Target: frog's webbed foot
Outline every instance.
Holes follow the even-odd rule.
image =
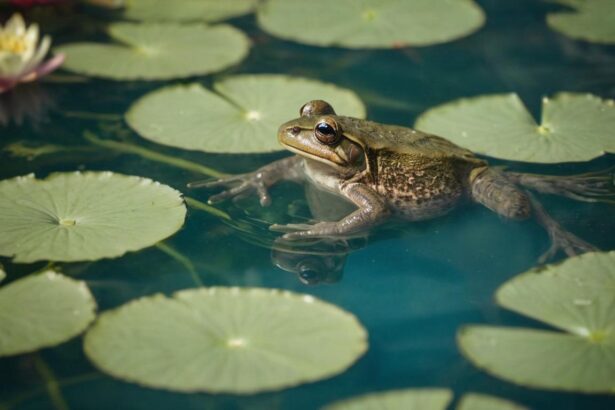
[[[239,199],[255,193],[259,196],[259,201],[262,206],[267,206],[272,202],[264,179],[262,173],[258,172],[241,174],[209,181],[199,181],[187,184],[189,188],[217,188],[222,187],[226,189],[219,193],[209,197],[208,203],[212,204],[220,202],[230,198]]]
[[[283,179],[292,180],[301,180],[302,171],[302,159],[298,156],[292,156],[271,163],[253,172],[226,177],[214,180],[201,181],[193,182],[188,184],[188,188],[217,188],[221,187],[226,189],[219,193],[211,196],[208,201],[210,204],[219,202],[230,198],[239,199],[250,195],[256,193],[262,206],[268,206],[271,202],[271,198],[268,192],[268,188],[277,182]]]
[[[551,243],[549,249],[539,257],[539,263],[543,264],[557,255],[558,252],[562,251],[568,256],[574,256],[579,254],[598,250],[596,247],[578,237],[565,229],[556,221],[547,214],[541,204],[532,198],[532,204],[537,218],[540,224],[547,230]]]
[[[559,176],[506,172],[507,179],[539,192],[558,195],[567,197],[578,201],[591,202],[600,202],[615,203],[615,177],[614,168],[610,168],[602,171],[593,172],[583,174]]]

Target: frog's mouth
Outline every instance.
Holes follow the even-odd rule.
[[[298,133],[291,128],[281,128],[278,137],[279,143],[290,151],[306,158],[326,164],[340,171],[346,170],[349,164],[344,158],[340,157],[333,147],[324,145],[315,141],[310,135],[305,135],[304,131],[311,132],[311,130],[302,130]]]
[[[285,143],[281,144],[288,150],[303,157],[326,164],[340,171],[346,170],[348,164],[347,164],[338,156],[334,152],[323,150],[316,155],[310,152],[293,146]],[[321,156],[319,155],[324,154]]]

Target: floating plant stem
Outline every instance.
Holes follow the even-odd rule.
[[[164,154],[159,153],[155,151],[126,142],[115,141],[111,140],[105,140],[98,137],[90,131],[84,131],[84,138],[93,144],[120,152],[130,154],[134,154],[150,160],[166,164],[198,173],[214,177],[224,176],[225,174],[213,169],[194,162]]]
[[[67,117],[72,118],[87,119],[105,121],[121,121],[123,116],[119,114],[107,113],[101,113],[81,111],[63,111],[62,114]]]
[[[229,214],[215,207],[203,202],[193,198],[184,196],[184,200],[189,207],[202,211],[206,212],[217,217],[227,220],[232,220]]]
[[[33,355],[34,361],[34,365],[37,371],[43,380],[48,394],[55,409],[60,410],[69,410],[69,406],[63,396],[61,390],[59,383],[51,369],[39,354]]]
[[[190,260],[190,259],[169,245],[163,242],[158,242],[155,246],[160,250],[175,260],[187,269],[196,285],[200,287],[204,286],[204,285],[197,273],[193,263]]]

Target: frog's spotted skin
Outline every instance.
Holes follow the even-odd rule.
[[[457,206],[464,198],[468,198],[507,218],[524,220],[533,214],[547,230],[554,246],[543,256],[551,258],[559,249],[570,255],[595,249],[593,247],[565,230],[544,212],[542,208],[520,185],[543,192],[564,195],[578,200],[593,201],[615,198],[612,175],[602,173],[563,177],[545,176],[503,172],[489,167],[487,162],[475,156],[472,152],[458,146],[443,138],[408,128],[337,115],[332,107],[324,101],[317,100],[306,103],[300,110],[300,117],[281,125],[278,132],[278,139],[283,146],[298,155],[274,162],[251,173],[194,185],[210,187],[225,186],[229,189],[211,197],[209,201],[213,202],[255,191],[264,206],[271,202],[266,188],[283,179],[307,180],[352,202],[357,209],[338,221],[309,224],[273,225],[272,229],[287,233],[282,237],[288,240],[307,238],[347,237],[361,234],[392,216],[397,216],[407,220],[419,220],[433,218],[444,214]]]

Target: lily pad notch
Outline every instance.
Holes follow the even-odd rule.
[[[183,24],[173,23],[134,23],[120,22],[109,25],[108,32],[111,38],[115,40],[115,44],[85,42],[68,44],[56,48],[54,52],[66,54],[66,60],[63,68],[82,74],[117,80],[161,80],[202,75],[220,71],[241,61],[248,53],[250,42],[244,34],[231,26],[222,24],[211,26],[200,23]]]
[[[417,129],[444,137],[459,145],[478,153],[497,158],[516,161],[544,163],[574,162],[591,160],[604,154],[615,152],[615,104],[613,100],[605,99],[590,94],[576,93],[558,93],[552,98],[545,97],[542,101],[542,115],[540,123],[536,122],[517,94],[494,94],[456,100],[430,109],[419,116],[415,123]]]
[[[365,114],[365,106],[354,92],[331,84],[309,79],[279,75],[232,75],[214,83],[212,91],[197,83],[164,87],[145,95],[131,106],[125,117],[130,127],[143,137],[154,142],[185,149],[216,153],[252,154],[279,151],[282,147],[277,140],[277,130],[281,124],[299,115],[299,108],[306,102],[313,99],[325,99],[333,104],[340,114],[363,118]]]
[[[561,331],[537,329],[473,325],[462,328],[458,333],[458,345],[464,356],[476,366],[495,376],[527,387],[588,393],[615,393],[615,252],[603,253],[598,252],[585,254],[568,259],[559,264],[547,266],[544,271],[532,271],[519,275],[503,285],[496,293],[497,303],[503,307],[547,324]]]

